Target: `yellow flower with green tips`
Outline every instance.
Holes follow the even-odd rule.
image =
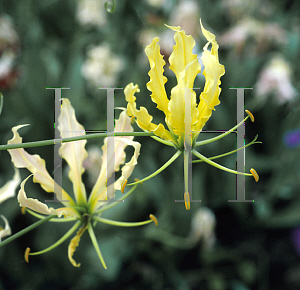
[[[82,175],[84,171],[83,162],[87,156],[87,152],[85,149],[86,140],[75,141],[62,144],[60,150],[61,157],[65,159],[69,167],[69,177],[73,184],[73,197],[61,188],[49,174],[46,168],[44,160],[38,155],[31,155],[21,148],[8,150],[16,168],[27,168],[32,174],[25,179],[21,184],[21,188],[18,194],[18,199],[20,206],[28,212],[41,220],[48,219],[55,222],[75,222],[68,232],[55,243],[42,251],[31,253],[28,247],[25,252],[25,258],[28,263],[28,255],[38,255],[50,251],[62,243],[79,229],[71,241],[68,248],[68,257],[73,266],[79,267],[81,265],[74,260],[73,255],[83,233],[87,230],[97,253],[105,269],[106,267],[94,231],[94,226],[96,222],[100,222],[114,225],[127,227],[144,225],[153,221],[157,223],[155,217],[151,214],[149,220],[135,223],[114,221],[101,217],[102,213],[107,210],[118,204],[118,201],[123,200],[133,192],[134,187],[118,200],[114,201],[109,201],[107,195],[107,178],[111,177],[113,172],[108,172],[107,160],[112,158],[106,154],[114,154],[114,171],[119,171],[122,165],[122,175],[114,182],[114,190],[121,190],[123,182],[128,179],[137,163],[141,144],[134,141],[132,136],[126,136],[122,137],[114,137],[114,150],[110,153],[107,149],[107,140],[105,139],[102,148],[103,153],[102,158],[102,164],[99,176],[89,196],[87,196],[85,185],[82,181]],[[68,99],[63,99],[61,109],[58,128],[62,138],[80,136],[85,135],[84,127],[76,121],[75,112]],[[45,204],[36,199],[28,198],[25,192],[25,183],[33,174],[33,181],[40,184],[45,191],[54,193],[63,206],[58,208],[49,207]],[[115,130],[118,132],[132,132],[133,130],[129,119],[124,110],[120,115],[119,119],[115,123]],[[27,125],[21,125],[12,128],[14,137],[7,144],[15,144],[22,143],[22,139],[17,130]],[[132,158],[125,164],[125,157],[126,159],[125,149],[128,145],[133,146],[134,150]]]
[[[167,167],[184,152],[185,190],[184,198],[186,202],[186,208],[189,209],[188,178],[188,163],[191,158],[191,153],[202,160],[211,164],[216,167],[233,173],[252,176],[252,174],[237,172],[226,168],[210,160],[195,150],[196,146],[205,144],[202,142],[196,142],[197,138],[218,104],[220,104],[219,97],[221,90],[220,85],[221,83],[220,78],[226,73],[223,65],[219,63],[218,50],[219,47],[214,34],[205,29],[200,21],[201,30],[207,42],[203,48],[201,59],[204,67],[202,74],[205,78],[205,86],[199,97],[199,102],[197,103],[196,93],[193,88],[195,79],[201,71],[201,66],[198,60],[198,56],[192,52],[195,42],[192,36],[186,35],[184,30],[179,27],[166,26],[176,32],[174,38],[176,43],[173,47],[173,51],[169,58],[170,68],[175,74],[177,81],[177,85],[172,88],[169,97],[165,89],[165,85],[167,78],[163,75],[164,71],[165,62],[160,52],[159,38],[155,37],[150,45],[146,47],[145,52],[148,58],[150,66],[149,76],[150,80],[146,85],[151,94],[152,101],[157,104],[157,108],[164,113],[166,126],[152,122],[153,118],[145,107],[137,108],[136,98],[135,94],[139,92],[139,86],[131,83],[126,86],[124,92],[127,103],[127,115],[135,117],[137,125],[145,131],[154,133],[153,138],[160,142],[170,146],[174,146],[178,150],[175,154],[167,163],[154,173],[140,181],[141,182],[151,178]],[[225,132],[218,140],[226,136]],[[212,138],[211,142],[218,139]],[[236,126],[229,131],[235,130]]]

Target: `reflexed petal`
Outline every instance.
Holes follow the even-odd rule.
[[[200,23],[202,32],[205,38],[207,39],[208,43],[205,45],[204,50],[207,50],[208,45],[211,43],[212,45],[211,54],[215,57],[217,61],[219,61],[218,56],[218,50],[219,46],[216,41],[215,37],[216,36],[204,28],[202,24],[201,20],[200,18]]]
[[[133,141],[129,140],[123,140],[123,142],[134,147],[134,153],[130,161],[125,164],[122,168],[122,175],[115,183],[115,187],[117,190],[121,190],[122,183],[130,177],[134,168],[137,163],[137,160],[140,153],[140,150],[141,144],[138,142]]]
[[[70,168],[69,173],[69,177],[73,184],[73,189],[76,200],[79,205],[86,202],[86,194],[85,187],[82,181],[82,173],[85,171],[82,165],[84,160],[87,156],[87,152],[85,149],[86,140],[81,140],[79,141],[68,142],[62,144],[60,150],[62,156],[67,162]],[[61,113],[58,119],[59,124],[58,127],[61,133],[62,138],[73,137],[78,136],[85,135],[85,131],[83,126],[76,121],[75,112],[68,99],[62,99]]]
[[[137,158],[139,154],[140,147],[140,143],[132,141],[133,136],[125,136],[123,137],[114,137],[114,141],[115,149],[114,151],[115,171],[119,171],[121,164],[124,164],[126,156],[125,152],[125,148],[129,145],[133,146],[135,150],[134,154],[131,160],[123,166],[122,171],[122,175],[115,184],[114,187],[116,189],[120,189],[122,181],[130,176],[137,162]],[[90,205],[92,203],[93,211],[102,205],[98,200],[106,200],[107,198],[106,182],[107,176],[106,177],[107,167],[107,138],[105,138],[104,143],[102,147],[103,152],[102,161],[102,165],[100,173],[97,181],[92,191],[90,198]],[[115,130],[117,132],[132,132],[133,130],[130,119],[124,110],[120,115],[119,119],[116,121]],[[112,174],[108,171],[108,177]]]
[[[0,188],[0,203],[11,197],[15,196],[15,191],[21,181],[19,171],[16,167],[15,169],[15,173],[13,179],[7,182],[4,186]]]
[[[112,172],[107,172],[107,138],[104,139],[104,144],[102,147],[103,156],[102,154],[102,163],[100,173],[91,193],[90,200],[94,199],[101,200],[106,200],[106,180],[111,176]],[[123,139],[132,140],[134,136],[125,136],[120,138],[114,138],[114,147],[115,145],[114,155],[109,157],[109,160],[112,160],[114,156],[114,170],[117,172],[120,168],[120,165],[125,162],[126,155],[124,150],[127,146],[127,143],[120,141]],[[133,129],[131,125],[131,121],[124,110],[120,115],[118,120],[116,120],[115,125],[115,132],[133,132]]]
[[[146,47],[145,51],[150,63],[150,70],[148,74],[150,76],[150,80],[147,84],[147,87],[152,93],[151,97],[153,102],[157,103],[157,108],[165,113],[167,117],[169,113],[168,108],[168,103],[169,101],[166,94],[165,87],[165,83],[167,82],[167,78],[163,74],[164,70],[163,67],[165,64],[163,57],[160,53],[160,47],[158,43],[159,39],[157,37],[152,40],[152,43]]]
[[[73,255],[76,250],[77,246],[79,245],[80,239],[82,235],[86,229],[87,228],[86,226],[81,228],[80,228],[76,235],[71,241],[68,248],[68,256],[69,260],[74,267],[79,267],[80,265],[80,263],[75,263],[77,262],[73,259]]]
[[[54,182],[55,182],[48,172],[45,165],[45,161],[38,155],[31,155],[22,148],[18,149],[12,149],[8,150],[9,154],[11,155],[12,161],[17,168],[27,168],[34,176],[33,181],[40,184],[43,189],[48,192],[54,192]],[[67,200],[69,202],[61,202],[67,206],[74,206],[76,205],[70,196],[57,184],[55,188],[61,189],[61,192],[55,193],[58,199]],[[22,143],[22,139],[17,130],[27,125],[18,125],[20,126],[13,127],[12,130],[14,137],[8,141],[8,144],[15,144]]]
[[[139,90],[138,85],[133,86],[133,83],[129,83],[126,87],[124,91],[126,99],[128,103],[127,108],[127,114],[130,116],[134,115],[137,119],[137,123],[140,128],[146,131],[152,132],[156,135],[160,137],[165,140],[169,141],[173,140],[170,132],[166,130],[162,124],[157,125],[152,123],[151,122],[153,118],[148,112],[146,108],[144,107],[140,107],[140,110],[137,110],[135,100],[136,100],[135,95],[134,97],[135,92],[139,92]]]
[[[5,227],[4,228],[0,227],[0,242],[1,244],[1,239],[6,236],[11,235],[11,230],[8,222],[6,218],[2,215],[0,215],[0,216],[3,220],[5,224]]]
[[[26,206],[25,207],[30,209],[38,213],[48,215],[56,215],[60,218],[63,214],[67,217],[79,217],[79,215],[76,211],[71,208],[62,208],[58,209],[50,208],[45,204],[41,202],[36,199],[31,198],[27,198],[24,188],[26,182],[31,175],[30,174],[21,184],[21,189],[19,190],[18,197],[17,196],[20,207]]]
[[[205,68],[203,74],[205,77],[205,86],[203,91],[200,96],[200,102],[198,106],[199,116],[199,121],[196,125],[195,131],[201,131],[203,127],[212,114],[212,110],[216,110],[213,108],[220,103],[219,97],[221,90],[219,86],[221,83],[220,78],[225,72],[224,66],[219,63],[218,56],[218,45],[213,34],[203,28],[203,27],[200,21],[203,34],[209,42],[204,46],[204,51],[202,57],[203,64]],[[209,43],[211,43],[212,47],[211,51],[207,50]]]

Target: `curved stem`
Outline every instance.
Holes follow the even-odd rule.
[[[182,153],[183,152],[178,150],[165,164],[156,171],[147,177],[143,179],[133,183],[125,185],[128,186],[138,184],[150,179],[158,174],[168,167],[171,163],[172,164]]]
[[[146,221],[140,222],[125,222],[115,221],[107,219],[94,216],[93,215],[93,219],[99,222],[116,226],[127,227],[132,227],[141,226],[153,222],[153,220],[151,219]]]
[[[216,136],[216,137],[201,141],[198,142],[197,141],[195,146],[199,146],[207,144],[221,139],[225,137],[231,133],[245,122],[249,117],[248,115],[247,117],[243,119],[240,123],[235,126],[228,131],[224,133],[220,134],[222,135]]]
[[[52,250],[58,246],[62,243],[69,237],[73,234],[80,225],[83,222],[79,221],[77,222],[76,222],[70,230],[65,234],[56,242],[52,245],[41,251],[37,252],[29,253],[29,255],[37,255],[42,254],[48,252]]]
[[[55,139],[50,139],[52,140],[47,140],[31,142],[15,144],[1,145],[0,146],[0,150],[16,149],[21,148],[39,147],[42,146],[54,145],[55,143]],[[63,143],[81,140],[88,139],[92,139],[102,137],[107,137],[107,133],[94,133],[86,135],[72,137],[64,138],[60,141]],[[154,133],[142,132],[114,132],[114,136],[155,136]]]
[[[75,221],[78,219],[76,218],[54,218],[49,221],[51,222],[66,222]],[[40,219],[44,219],[46,217],[33,211],[27,208],[26,207],[26,212],[27,212],[33,216]]]
[[[108,205],[101,208],[94,213],[95,214],[99,214],[109,209],[110,209],[115,206],[121,202],[126,198],[136,189],[137,185],[136,185],[130,189],[127,193],[120,198],[114,201],[113,201]]]
[[[217,168],[228,172],[245,176],[253,176],[252,174],[244,173],[235,171],[231,169],[229,169],[212,161],[201,154],[194,149],[193,148],[192,153],[203,161]]]
[[[105,263],[104,259],[100,250],[96,237],[92,227],[91,223],[89,223],[87,229],[93,244],[99,258],[104,268],[107,269],[107,267]]]
[[[168,146],[172,146],[173,148],[174,144],[172,142],[168,141],[167,141],[156,136],[151,136],[151,138],[152,138],[159,142]]]
[[[1,247],[10,242],[25,234],[30,231],[46,222],[55,217],[56,217],[56,215],[53,215],[46,217],[43,219],[39,221],[38,221],[24,229],[15,234],[1,242],[0,244],[0,248]]]
[[[260,144],[263,142],[257,141],[256,143],[256,141],[258,137],[258,135],[256,135],[253,141],[252,141],[248,144],[235,150],[219,155],[208,158],[210,160],[211,160],[223,157],[231,154],[236,152],[249,146],[255,144]],[[203,162],[203,160],[196,160],[192,161],[192,163],[196,163]]]

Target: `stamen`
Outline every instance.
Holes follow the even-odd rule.
[[[252,113],[248,110],[245,110],[245,111],[248,115],[250,118],[253,123],[254,121],[254,117]]]
[[[259,176],[257,172],[256,173],[255,169],[251,168],[250,171],[254,178],[257,183],[259,180]]]
[[[135,116],[132,116],[131,119],[131,124],[134,124],[135,120]]]
[[[157,218],[152,214],[149,215],[150,219],[152,219],[156,225],[157,227],[158,223]]]
[[[134,179],[135,182],[139,182],[141,180],[137,178]],[[143,183],[144,182],[139,183],[142,185]]]
[[[28,246],[25,251],[24,257],[26,262],[29,263],[29,257],[30,249]]]
[[[190,197],[188,192],[185,192],[184,195],[185,204],[186,210],[190,210]]]
[[[124,193],[125,187],[127,183],[128,180],[124,180],[122,183],[121,190],[122,193]]]
[[[21,209],[21,213],[24,215],[26,212],[26,207],[24,205]]]

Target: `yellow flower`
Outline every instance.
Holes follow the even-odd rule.
[[[61,156],[65,159],[69,166],[69,177],[73,184],[74,199],[56,183],[47,171],[44,160],[38,155],[31,155],[21,148],[8,150],[11,156],[12,161],[17,168],[26,168],[32,173],[34,182],[39,183],[44,190],[48,192],[54,192],[57,198],[63,205],[63,207],[57,208],[50,207],[36,199],[26,197],[24,186],[30,175],[21,184],[21,188],[18,195],[18,200],[21,207],[26,207],[28,212],[37,217],[43,219],[47,216],[52,215],[57,217],[50,220],[64,222],[77,221],[71,229],[60,239],[54,244],[42,251],[31,253],[28,247],[25,253],[25,258],[28,262],[28,255],[36,255],[44,253],[51,250],[60,244],[69,237],[80,227],[80,228],[69,244],[68,255],[70,262],[76,267],[80,265],[75,262],[73,255],[79,243],[81,235],[87,230],[98,255],[105,269],[106,265],[102,256],[94,233],[92,221],[101,222],[121,226],[137,226],[149,223],[155,220],[152,214],[149,220],[143,222],[131,223],[113,221],[100,217],[101,213],[119,203],[107,201],[107,190],[106,181],[113,172],[108,172],[107,161],[107,139],[105,139],[102,148],[103,153],[101,169],[97,180],[88,198],[87,198],[85,186],[82,181],[82,176],[84,169],[82,164],[87,155],[85,148],[86,140],[76,141],[61,144],[60,152]],[[115,148],[114,153],[114,170],[119,172],[121,164],[123,164],[121,177],[114,182],[114,190],[121,190],[122,183],[129,178],[136,164],[140,149],[140,143],[133,141],[133,137],[127,136],[125,137],[114,137],[114,144]],[[78,123],[75,116],[75,112],[68,99],[63,99],[62,104],[58,127],[61,133],[62,138],[85,135],[84,127]],[[123,110],[115,124],[115,130],[118,132],[132,132],[133,130],[130,123],[130,119]],[[12,129],[14,135],[12,139],[8,141],[8,144],[13,144],[22,143],[22,139],[19,135],[18,130],[25,125],[20,125]],[[134,153],[130,161],[125,164],[125,148],[129,145],[134,147]],[[128,196],[134,189],[134,188],[121,197],[122,200]]]
[[[201,66],[196,55],[192,53],[195,42],[192,36],[187,36],[183,30],[179,27],[166,26],[176,32],[174,38],[176,43],[173,47],[173,51],[169,58],[170,68],[175,74],[177,80],[177,84],[172,90],[169,98],[166,92],[165,85],[167,78],[163,75],[165,62],[160,52],[159,40],[156,36],[150,45],[146,47],[145,51],[150,64],[150,70],[148,74],[151,80],[147,83],[148,90],[152,92],[151,97],[152,101],[157,104],[157,108],[164,112],[167,129],[163,124],[159,123],[158,125],[152,122],[153,118],[144,106],[137,109],[135,93],[139,92],[138,86],[131,83],[127,85],[124,92],[127,103],[127,115],[136,117],[136,122],[139,127],[145,131],[154,133],[157,136],[151,136],[156,140],[167,145],[176,147],[177,151],[170,160],[154,173],[138,182],[142,182],[151,178],[163,170],[173,162],[184,152],[184,171],[185,189],[184,198],[186,209],[190,209],[189,182],[190,167],[192,158],[191,154],[204,161],[218,168],[232,173],[258,177],[257,173],[243,173],[228,169],[210,160],[195,150],[195,146],[203,145],[214,141],[224,137],[243,123],[243,121],[226,133],[212,139],[200,142],[196,142],[197,138],[208,120],[211,116],[212,112],[219,103],[221,77],[225,72],[224,66],[219,63],[218,50],[219,46],[215,39],[215,35],[205,29],[200,20],[200,24],[202,32],[207,41],[203,49],[201,58],[204,68],[202,73],[205,78],[205,86],[199,97],[199,102],[197,103],[196,93],[193,88],[196,76],[201,72]],[[138,184],[137,182],[128,185]],[[255,144],[255,139],[251,144]]]
[[[148,113],[147,108],[142,107],[138,110],[136,107],[136,98],[134,94],[139,91],[138,85],[129,84],[125,89],[126,102],[128,102],[127,109],[128,116],[134,116],[139,127],[146,131],[152,132],[157,136],[164,140],[173,142],[176,148],[180,150],[184,149],[185,125],[186,116],[185,111],[185,101],[188,96],[190,99],[191,111],[191,120],[192,142],[196,139],[207,121],[210,117],[215,106],[220,103],[219,98],[221,90],[219,86],[221,76],[225,74],[224,66],[219,63],[218,54],[218,45],[213,34],[203,28],[200,22],[203,35],[204,35],[208,42],[204,47],[201,59],[204,66],[203,74],[206,80],[204,89],[200,96],[200,100],[198,105],[196,101],[196,94],[193,87],[196,76],[201,72],[201,67],[196,54],[192,53],[195,42],[192,36],[187,36],[184,31],[177,27],[166,26],[176,32],[174,37],[176,44],[169,59],[170,69],[176,74],[177,84],[171,91],[170,100],[168,97],[164,86],[168,79],[163,75],[165,62],[160,52],[159,40],[156,36],[151,43],[145,50],[151,68],[149,72],[150,80],[147,84],[147,88],[152,92],[151,97],[153,102],[157,104],[157,108],[164,112],[168,131],[162,123],[157,125],[151,122],[153,117]],[[211,43],[211,50],[207,49]]]

